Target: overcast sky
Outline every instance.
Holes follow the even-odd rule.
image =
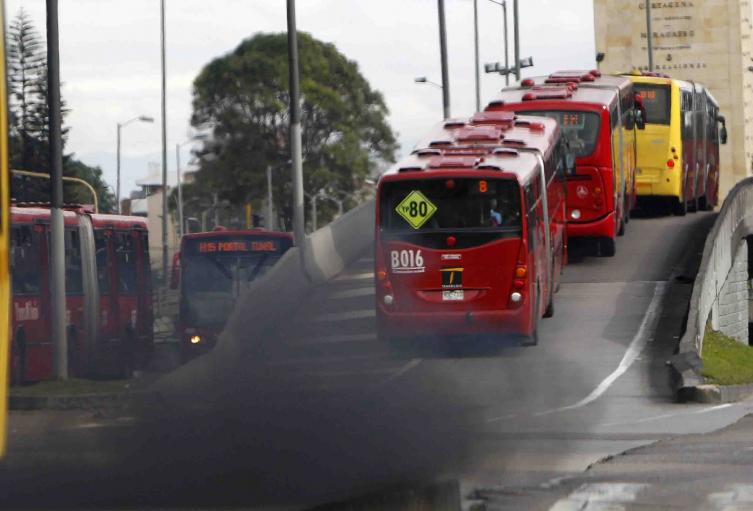
[[[134,181],[147,175],[150,162],[160,162],[160,53],[158,0],[59,0],[63,95],[71,111],[67,118],[70,133],[67,149],[88,164],[102,166],[108,183],[115,184],[116,124],[142,114],[154,116],[156,124],[133,123],[123,130],[123,194],[134,188]],[[335,45],[347,58],[356,61],[371,85],[383,93],[390,111],[390,123],[398,135],[403,151],[407,151],[441,115],[441,91],[431,85],[414,83],[414,77],[426,75],[430,80],[440,81],[437,9],[435,0],[299,0],[297,6],[298,28]],[[234,49],[241,40],[259,32],[280,32],[286,29],[285,0],[166,0],[168,169],[172,176],[175,169],[175,144],[189,138],[192,82],[203,66],[214,58]],[[524,70],[524,76],[571,68],[594,68],[593,0],[521,0],[521,57],[533,56],[535,68]],[[452,116],[470,115],[475,109],[473,66],[473,0],[446,0]],[[503,60],[502,8],[488,0],[479,0],[482,105],[505,83],[501,75],[483,75],[483,63]],[[13,18],[23,6],[43,36],[45,32],[45,0],[7,0],[8,18]],[[187,161],[191,146],[184,147],[181,160]],[[512,33],[510,29],[510,53],[512,57]],[[511,1],[508,15],[512,21]]]

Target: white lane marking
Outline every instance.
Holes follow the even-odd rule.
[[[341,356],[294,358],[270,362],[265,365],[274,367],[278,367],[304,365],[321,365],[342,362],[365,360],[375,360],[380,358],[370,354],[364,355],[343,355]]]
[[[374,279],[374,272],[365,272],[363,273],[347,274],[343,274],[339,276],[334,280],[338,281],[359,280]]]
[[[375,309],[363,309],[359,310],[342,312],[321,314],[321,315],[313,319],[313,322],[329,322],[342,321],[375,317]]]
[[[596,400],[607,391],[612,384],[623,374],[628,370],[648,342],[650,332],[654,330],[659,319],[659,309],[668,288],[667,281],[656,282],[653,295],[639,328],[634,337],[631,341],[617,368],[600,383],[588,396],[574,404],[543,411],[532,415],[537,416],[543,416],[555,413],[579,408],[587,405]],[[488,418],[485,422],[491,423],[510,419],[509,415]]]
[[[648,342],[649,334],[655,329],[660,317],[660,307],[668,288],[668,282],[662,281],[656,283],[652,299],[649,305],[639,328],[624,355],[617,368],[609,375],[585,398],[575,404],[542,412],[535,414],[539,416],[579,408],[587,405],[601,397],[618,378],[628,370]]]
[[[747,484],[735,483],[725,485],[726,491],[713,493],[709,494],[707,498],[709,503],[716,509],[722,511],[739,511],[750,510],[753,506],[753,485]]]
[[[366,334],[339,334],[307,338],[296,344],[310,345],[323,344],[328,344],[352,342],[362,342],[377,341],[377,335],[374,333],[370,333]]]
[[[635,501],[637,494],[649,485],[644,484],[630,483],[592,483],[583,485],[565,498],[558,501],[551,507],[549,511],[594,511],[601,510],[618,511],[626,509],[625,504]]]
[[[723,409],[733,406],[732,402],[724,404],[708,407],[702,409],[673,413],[662,414],[629,421],[621,421],[601,424],[600,427],[612,427],[616,426],[637,424],[644,423],[667,418],[706,413]]]
[[[375,288],[372,286],[368,287],[343,290],[332,294],[329,299],[340,299],[360,297],[367,296],[373,296],[375,293]]]
[[[376,388],[381,387],[391,382],[400,377],[409,371],[417,366],[421,363],[422,359],[412,359],[407,363],[395,372],[386,378],[375,385]]]

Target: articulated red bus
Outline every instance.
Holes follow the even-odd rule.
[[[447,121],[407,158],[380,177],[377,193],[375,266],[377,326],[380,339],[389,340],[424,335],[487,334],[522,338],[523,344],[536,344],[539,318],[553,315],[553,298],[566,257],[565,186],[566,162],[558,124],[550,119],[516,117],[508,113],[480,113],[468,121]]]
[[[499,98],[488,105],[486,111],[512,111],[520,114],[545,116],[558,120],[570,150],[576,155],[576,172],[567,176],[568,200],[568,236],[597,238],[600,255],[613,256],[616,250],[616,236],[623,234],[636,200],[635,174],[636,170],[636,128],[641,129],[643,125],[636,115],[635,95],[632,82],[626,77],[602,75],[597,71],[563,71],[543,77],[524,79],[519,87],[503,89]]]
[[[216,230],[211,232],[194,233],[184,235],[181,242],[181,249],[174,259],[173,287],[179,287],[180,291],[177,334],[181,344],[181,352],[184,362],[214,346],[238,298],[248,287],[250,283],[268,271],[293,244],[292,234],[259,230]]]
[[[151,352],[153,337],[152,299],[147,226],[144,218],[90,213],[86,208],[70,208],[64,211],[66,263],[66,297],[69,369],[73,376],[129,376],[134,368],[144,364]],[[50,328],[50,291],[49,284],[50,210],[46,208],[14,206],[11,210],[11,253],[13,300],[12,318],[11,377],[15,384],[54,378],[54,356]]]

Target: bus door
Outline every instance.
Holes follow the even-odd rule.
[[[696,136],[695,144],[696,154],[696,175],[693,198],[697,199],[705,193],[705,183],[708,172],[707,147],[707,113],[706,96],[702,86],[696,83],[694,86],[694,94],[695,98],[694,105],[695,128]]]
[[[528,223],[529,232],[532,226],[536,226],[537,238],[543,238],[543,243],[536,241],[537,245],[544,245],[535,249],[536,257],[535,267],[538,275],[542,276],[539,293],[549,300],[553,294],[553,288],[555,256],[554,252],[551,220],[549,206],[550,189],[548,185],[549,180],[555,178],[553,167],[547,166],[540,151],[532,150],[538,160],[539,167],[538,172],[538,185],[532,186],[533,196],[527,198],[538,202],[529,202],[529,204],[536,204],[536,224]]]
[[[139,276],[138,265],[139,249],[138,230],[122,231],[118,230],[113,233],[113,244],[115,255],[115,264],[117,272],[117,319],[116,335],[123,341],[130,342],[135,341],[136,327],[138,321],[139,303]]]
[[[112,229],[99,229],[94,232],[96,266],[99,297],[99,329],[96,342],[97,350],[102,345],[108,343],[117,336],[117,318],[118,314],[116,284],[117,274],[114,262],[113,233]]]
[[[20,383],[25,380],[32,381],[50,378],[53,374],[52,359],[52,346],[49,334],[49,315],[48,282],[46,246],[45,226],[41,224],[13,225],[11,232],[11,276],[12,280],[13,344],[11,348],[13,358],[12,373],[14,383]]]
[[[136,243],[135,248],[135,260],[137,271],[137,292],[138,296],[136,314],[135,329],[140,348],[147,348],[146,343],[150,343],[152,338],[153,319],[152,314],[152,298],[151,271],[148,244],[148,234],[146,230],[134,230],[132,233]]]
[[[83,285],[83,272],[80,233],[78,227],[66,226],[64,230],[66,299],[66,324],[68,335],[68,357],[69,371],[74,375],[79,375],[85,362],[80,356],[83,352],[87,343],[86,336],[87,332],[85,307],[86,301]]]
[[[682,140],[682,157],[683,161],[682,168],[682,190],[680,200],[686,204],[693,198],[696,166],[695,131],[694,101],[693,91],[682,87],[681,92],[681,117],[680,121],[682,124],[681,136]]]

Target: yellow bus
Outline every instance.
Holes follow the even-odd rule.
[[[637,132],[637,194],[642,201],[649,197],[666,200],[676,215],[684,215],[689,211],[712,209],[718,203],[719,169],[719,143],[726,143],[726,131],[724,117],[719,114],[718,104],[709,91],[699,84],[670,78],[665,75],[634,72],[628,75],[633,82],[636,94],[641,98],[646,117],[645,130]]]
[[[4,454],[6,441],[8,400],[9,366],[10,281],[9,260],[10,201],[9,190],[8,143],[7,87],[5,65],[5,14],[4,1],[0,0],[0,57],[0,113],[0,457]]]

